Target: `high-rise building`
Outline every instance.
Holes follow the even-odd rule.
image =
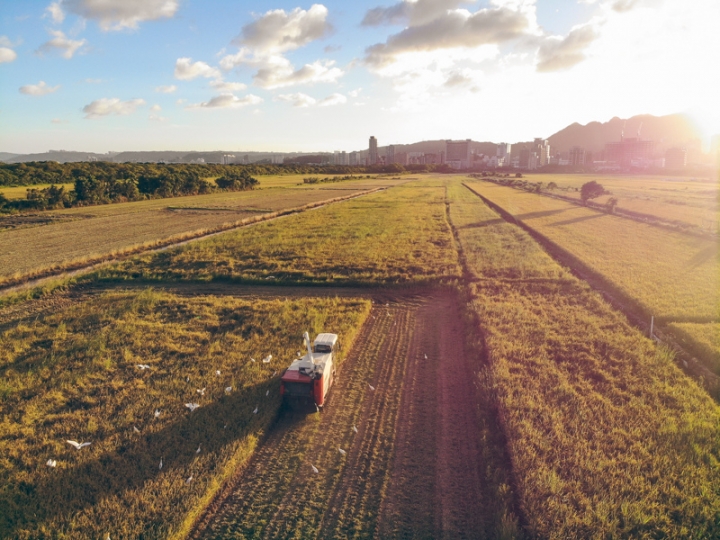
[[[535,138],[533,144],[532,152],[533,151],[538,154],[539,161],[537,165],[541,167],[549,164],[550,158],[550,148],[549,141],[541,138]]]
[[[585,150],[581,147],[577,146],[573,146],[569,152],[569,165],[574,166],[585,166]]]
[[[470,139],[466,139],[465,141],[456,141],[446,140],[446,147],[445,160],[452,168],[463,169],[469,168],[470,164]]]
[[[618,142],[607,143],[605,146],[605,159],[621,167],[640,167],[644,166],[652,160],[656,145],[656,141],[646,140],[642,140],[638,138],[623,138]]]
[[[368,165],[374,165],[378,163],[378,159],[377,140],[373,135],[369,139],[369,148],[368,161]]]
[[[357,152],[351,152],[349,155],[349,165],[353,166],[361,164],[359,162],[359,153]]]
[[[665,154],[665,168],[676,170],[685,168],[687,165],[687,152],[685,148],[681,148],[675,147],[667,150]]]
[[[390,144],[387,148],[386,153],[386,163],[391,164],[395,162],[395,146]]]

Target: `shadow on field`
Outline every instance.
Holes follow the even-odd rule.
[[[690,269],[694,269],[702,265],[712,259],[718,257],[718,249],[717,245],[713,244],[699,251],[689,260],[687,265]]]
[[[260,384],[236,391],[192,412],[186,410],[177,416],[176,420],[159,431],[147,434],[135,434],[130,427],[126,433],[119,433],[118,444],[114,452],[105,454],[94,460],[75,465],[76,451],[70,447],[63,459],[70,468],[54,470],[52,474],[35,485],[28,484],[15,486],[14,508],[0,508],[9,527],[6,532],[16,531],[24,526],[42,523],[57,517],[74,513],[100,503],[106,498],[120,496],[131,490],[139,490],[145,482],[155,480],[171,472],[178,473],[167,480],[181,489],[186,485],[181,481],[198,471],[192,466],[197,457],[212,453],[216,454],[211,467],[220,461],[225,446],[250,435],[261,436],[269,414],[273,417],[271,423],[277,419],[279,405],[278,378],[274,377]],[[133,504],[152,504],[152,500],[132,500]],[[251,414],[255,407],[259,407],[259,414]],[[26,510],[31,508],[34,515],[30,516]],[[297,422],[305,417],[297,415]],[[162,458],[162,471],[158,466]],[[200,445],[201,453],[195,453]]]
[[[550,226],[554,227],[568,225],[589,220],[600,218],[606,215],[602,213],[595,214],[586,216],[582,216],[570,219],[552,223]]]
[[[457,230],[479,228],[506,223],[504,219],[500,218],[491,219],[474,223],[472,223],[456,227]]]
[[[563,208],[565,209],[560,209],[541,211],[527,213],[523,214],[513,215],[516,220],[526,220],[544,217],[555,215],[570,210],[570,208]]]

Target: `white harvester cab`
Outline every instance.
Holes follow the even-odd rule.
[[[335,373],[334,356],[339,346],[337,334],[325,333],[318,334],[313,343],[306,331],[303,336],[307,350],[307,354],[291,363],[281,378],[281,394],[288,404],[303,403],[313,403],[319,407],[323,406],[328,392],[334,380]]]

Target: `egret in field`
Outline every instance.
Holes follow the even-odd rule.
[[[353,424],[352,428],[355,433],[358,433],[358,430],[356,426],[354,425]]]
[[[50,467],[55,468],[57,464],[56,460],[50,459],[49,458],[46,464],[46,465]]]
[[[299,351],[297,351],[297,355],[298,357],[302,356],[301,352]]]
[[[251,357],[251,360],[253,363],[257,361],[255,359]]]
[[[85,442],[79,443],[73,440],[67,440],[66,442],[74,447],[78,450],[86,446],[90,446],[91,442]]]
[[[687,361],[683,360],[684,367],[687,368],[688,368],[688,364]]]
[[[201,389],[197,389],[197,393],[199,393],[202,397],[203,395],[204,397],[206,388],[204,387]]]
[[[424,354],[425,361],[426,360],[428,359],[427,354]]]
[[[228,428],[227,427],[227,424],[225,424],[223,428],[224,429]]]
[[[144,364],[138,364],[137,367],[143,371],[147,369],[150,369],[150,365]]]
[[[159,465],[159,470],[161,470],[163,466],[163,459],[161,458]]]
[[[346,451],[343,449],[339,447],[338,446],[338,450],[341,455],[344,456],[346,455]]]
[[[220,376],[221,375],[221,371],[220,370],[216,370],[216,376]]]
[[[156,419],[160,417],[161,413],[159,410],[160,409],[156,409],[154,413],[154,418],[156,418]]]
[[[370,390],[374,391],[375,389],[375,387],[369,384],[368,385],[370,389]]]
[[[319,471],[315,466],[311,464],[311,467],[314,473],[318,474],[319,472]]]
[[[190,383],[189,382],[189,377],[190,376],[186,377],[186,382]]]
[[[253,414],[257,414],[258,412],[258,406],[255,406],[257,407],[253,410]]]
[[[136,433],[140,433],[140,430],[135,426],[133,426],[133,431]]]
[[[273,377],[277,374],[277,370],[273,372],[272,377]]]
[[[230,393],[232,392],[232,386],[229,386],[225,388],[225,392],[229,394]]]
[[[186,403],[185,406],[192,412],[198,408],[199,408],[199,404],[195,403]]]
[[[266,363],[270,363],[273,357],[272,358],[272,354],[269,354],[267,357],[263,358],[262,362],[268,364]]]
[[[269,396],[269,390],[267,390],[265,395],[267,396],[265,397]]]
[[[196,454],[199,454],[201,450],[201,445],[199,445],[196,451]]]
[[[190,484],[191,483],[193,479],[193,475],[192,475],[186,480],[186,484]]]

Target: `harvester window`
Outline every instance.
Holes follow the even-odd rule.
[[[328,344],[315,344],[314,348],[314,352],[319,353],[328,353],[332,352],[332,347]]]

